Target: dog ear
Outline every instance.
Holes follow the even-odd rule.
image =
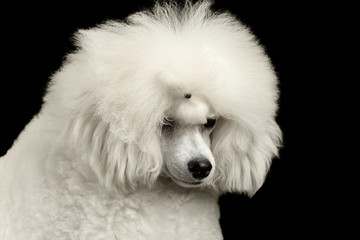
[[[216,162],[216,170],[214,178],[214,186],[221,192],[232,192],[245,193],[251,196],[260,188],[263,183],[271,162],[272,157],[276,156],[281,142],[281,132],[277,124],[273,121],[269,123],[263,131],[255,130],[246,127],[235,121],[226,119],[219,119],[217,125],[212,134],[212,149]]]
[[[149,74],[145,72],[135,70],[134,64],[135,60],[130,60],[131,54],[126,54],[126,48],[121,44],[114,43],[115,35],[120,35],[113,29],[123,29],[122,23],[108,22],[108,24],[92,30],[81,30],[75,36],[76,43],[79,48],[77,52],[68,56],[67,61],[59,72],[54,75],[46,102],[59,106],[63,106],[67,120],[66,130],[62,141],[88,162],[102,184],[108,188],[117,188],[125,190],[133,189],[140,185],[147,185],[151,187],[162,171],[162,160],[160,144],[160,130],[159,125],[163,118],[163,113],[168,104],[163,92],[159,92],[157,84],[148,84]],[[116,51],[122,53],[117,55]]]

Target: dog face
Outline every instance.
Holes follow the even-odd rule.
[[[173,89],[169,91],[170,87],[168,90],[168,94],[172,99],[170,107],[165,112],[165,117],[161,126],[161,133],[160,138],[163,163],[163,172],[168,176],[176,183],[185,187],[198,187],[207,183],[212,179],[216,168],[216,162],[211,150],[211,134],[216,126],[217,116],[212,108],[205,99],[197,94],[193,94],[188,91],[182,94]],[[166,79],[170,79],[169,74]]]
[[[212,117],[207,117],[206,122],[188,123],[179,119],[167,118],[164,120],[164,124],[162,128],[162,133],[161,142],[162,154],[164,165],[164,171],[173,181],[182,186],[189,187],[199,186],[207,182],[213,175],[215,167],[215,160],[210,149],[211,140],[210,136],[216,124],[216,118]]]

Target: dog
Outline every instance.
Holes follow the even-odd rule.
[[[281,131],[275,120],[278,107],[278,80],[270,61],[250,30],[228,12],[212,12],[210,0],[193,3],[186,1],[182,5],[171,2],[156,3],[153,9],[132,14],[124,21],[108,21],[92,29],[80,30],[74,36],[77,49],[68,55],[62,67],[52,76],[40,111],[25,128],[11,148],[0,160],[0,240],[28,239],[114,239],[187,239],[222,239],[218,198],[221,194],[232,192],[253,195],[263,184],[273,157],[277,156],[282,139]]]

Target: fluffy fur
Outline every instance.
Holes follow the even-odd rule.
[[[274,119],[277,111],[277,79],[269,60],[250,31],[230,14],[210,11],[210,1],[201,1],[194,4],[187,1],[182,7],[172,3],[158,4],[150,11],[139,12],[129,16],[125,22],[111,21],[92,29],[78,31],[75,37],[78,50],[68,56],[61,69],[53,76],[44,99],[44,104],[41,110],[26,127],[12,147],[0,161],[0,239],[98,239],[222,239],[217,201],[219,195],[225,192],[235,192],[253,195],[262,185],[273,156],[277,154],[281,138],[281,132]],[[186,121],[187,126],[204,123],[210,112],[218,120],[211,133],[209,146],[215,162],[212,172],[205,183],[197,187],[179,186],[165,174],[162,143],[164,119],[170,116]],[[190,100],[183,97],[186,93],[192,93]]]

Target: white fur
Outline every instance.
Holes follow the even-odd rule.
[[[219,223],[218,196],[225,192],[237,192],[252,195],[263,183],[272,157],[277,154],[282,135],[274,119],[277,108],[277,80],[269,60],[249,30],[228,13],[214,13],[210,11],[210,2],[204,1],[193,4],[187,1],[183,8],[173,4],[157,4],[152,11],[144,11],[131,15],[126,22],[110,21],[93,29],[81,30],[75,35],[79,49],[68,57],[62,68],[53,76],[44,100],[42,110],[26,127],[12,147],[0,161],[0,240],[30,239],[194,239],[222,239]],[[165,175],[163,157],[163,135],[161,129],[165,117],[171,116],[187,127],[203,124],[210,115],[219,119],[212,133],[193,134],[194,142],[206,142],[192,152],[199,151],[211,158],[214,167],[206,182],[200,187],[187,188],[178,185]],[[192,99],[184,99],[184,93],[192,93]]]

